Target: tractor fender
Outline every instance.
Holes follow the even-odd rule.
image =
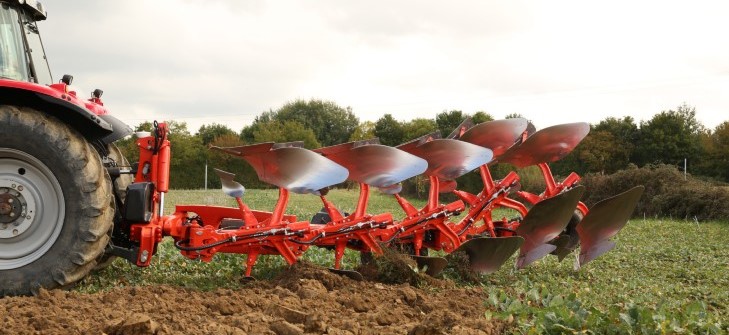
[[[131,133],[131,129],[119,120],[108,114],[101,116],[94,113],[83,106],[83,102],[72,95],[47,86],[10,80],[0,80],[0,104],[4,105],[27,106],[54,117],[69,125],[76,130],[89,141],[100,140],[110,143]]]

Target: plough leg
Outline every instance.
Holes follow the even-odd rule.
[[[334,269],[340,270],[341,266],[341,261],[344,255],[345,250],[347,241],[345,240],[341,240],[341,239],[336,242],[335,247],[335,260]]]
[[[247,254],[245,277],[248,278],[252,278],[251,274],[253,267],[255,264],[257,260],[259,254],[259,250],[253,250]]]

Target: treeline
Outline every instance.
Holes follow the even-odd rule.
[[[268,187],[259,181],[254,170],[239,158],[207,149],[211,145],[225,147],[272,141],[276,142],[303,141],[305,148],[317,148],[351,141],[378,137],[383,145],[396,145],[437,130],[446,136],[468,116],[478,123],[493,120],[494,116],[482,111],[470,114],[457,110],[445,111],[436,115],[434,119],[420,118],[404,121],[394,119],[392,115],[386,114],[376,121],[360,121],[349,108],[343,108],[332,102],[319,100],[298,100],[286,104],[279,109],[262,112],[252,123],[237,131],[227,125],[217,124],[203,125],[193,135],[184,122],[168,121],[172,146],[171,187],[179,189],[203,188],[206,163],[211,168],[207,187],[219,187],[219,182],[212,172],[213,167],[236,173],[237,179],[249,188]],[[662,111],[649,120],[637,123],[632,117],[608,118],[592,126],[589,134],[573,153],[552,166],[556,175],[565,175],[570,172],[608,174],[625,169],[632,165],[641,166],[660,163],[676,166],[682,170],[686,159],[689,172],[693,175],[724,182],[729,181],[729,120],[713,129],[707,129],[697,120],[695,108],[683,104],[674,110]],[[134,161],[138,155],[134,137],[117,142],[130,160]],[[467,189],[480,187],[475,176],[468,176],[461,183]],[[424,184],[417,181],[408,184],[411,191],[423,191]],[[151,121],[137,125],[136,130],[152,130]],[[497,167],[494,174],[507,171],[509,167]],[[521,117],[517,113],[505,117]]]

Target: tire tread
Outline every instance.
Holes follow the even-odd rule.
[[[2,105],[0,109],[0,121],[9,127],[22,127],[29,130],[36,138],[31,139],[64,154],[69,167],[49,166],[55,175],[59,169],[70,169],[71,183],[79,187],[80,191],[67,197],[64,190],[66,213],[63,231],[49,251],[38,260],[17,269],[0,271],[0,277],[8,277],[4,272],[13,272],[25,280],[0,280],[2,295],[21,295],[34,294],[42,287],[48,289],[59,287],[67,287],[85,277],[96,264],[96,259],[102,254],[109,239],[107,232],[111,228],[113,217],[111,181],[98,154],[83,136],[58,119],[51,117],[31,108]],[[69,197],[78,197],[77,209],[71,207]],[[53,267],[47,268],[50,263]]]

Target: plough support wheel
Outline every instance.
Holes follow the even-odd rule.
[[[416,262],[419,270],[424,270],[427,275],[432,276],[436,276],[447,266],[448,262],[445,258],[440,257],[420,256],[411,256]]]
[[[583,265],[613,248],[616,245],[608,240],[617,234],[625,225],[632,214],[644,190],[644,186],[637,186],[625,192],[602,201],[593,206],[588,213],[577,226],[577,231],[580,238],[580,247],[579,266]]]
[[[539,202],[531,208],[517,230],[517,235],[523,237],[525,241],[521,248],[520,254],[517,263],[517,268],[522,268],[552,252],[556,249],[556,246],[548,243],[560,234],[566,227],[577,205],[585,190],[584,186],[578,186],[570,190]]]
[[[489,274],[495,272],[521,247],[524,242],[524,238],[517,236],[510,237],[487,237],[470,239],[461,245],[456,251],[465,251],[469,258],[471,269],[476,272],[483,274]]]

